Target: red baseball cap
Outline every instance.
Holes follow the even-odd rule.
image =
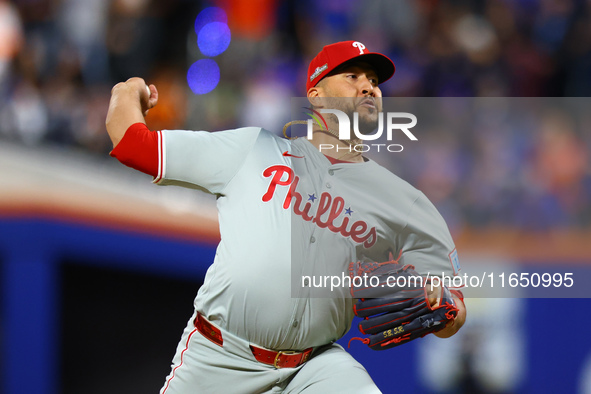
[[[352,59],[358,59],[368,63],[373,67],[378,77],[379,83],[384,82],[392,77],[395,71],[395,66],[391,59],[384,55],[367,50],[365,45],[357,41],[344,41],[324,46],[319,53],[310,63],[308,70],[308,77],[306,85],[306,91],[314,86],[338,66]]]

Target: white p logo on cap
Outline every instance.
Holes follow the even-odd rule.
[[[352,43],[352,46],[358,48],[360,52],[360,55],[364,54],[364,50],[366,49],[365,45],[360,42],[357,41]]]

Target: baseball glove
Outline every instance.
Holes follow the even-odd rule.
[[[417,273],[412,265],[401,266],[396,260],[383,263],[372,262],[368,263],[351,263],[349,269],[351,280],[351,295],[357,299],[354,309],[355,315],[365,319],[358,326],[361,333],[369,336],[362,338],[354,338],[350,340],[360,340],[374,350],[385,350],[411,341],[442,329],[457,316],[458,309],[449,289],[444,286],[440,286],[441,292],[435,307],[430,305],[428,294],[430,286],[430,280],[422,277]]]

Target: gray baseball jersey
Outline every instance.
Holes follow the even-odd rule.
[[[400,263],[414,265],[420,274],[455,275],[459,269],[455,247],[443,218],[421,192],[373,161],[333,164],[306,139],[285,140],[261,128],[250,127],[220,132],[162,131],[159,146],[159,173],[154,182],[160,185],[179,185],[202,189],[217,195],[221,240],[215,258],[195,299],[195,309],[218,326],[249,342],[271,349],[300,350],[329,343],[342,337],[350,327],[353,318],[352,303],[346,287],[327,289],[331,284],[321,280],[327,276],[344,277],[350,262],[365,259],[383,262],[400,255]]]

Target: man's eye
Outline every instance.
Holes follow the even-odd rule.
[[[357,75],[353,74],[348,74],[347,77],[350,78],[356,79],[357,77]]]

